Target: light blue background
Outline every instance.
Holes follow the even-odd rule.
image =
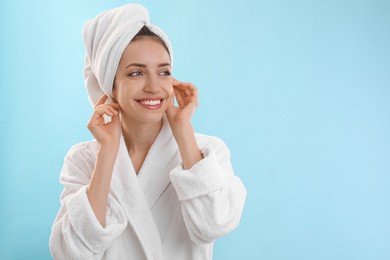
[[[200,106],[193,120],[195,131],[221,137],[230,147],[235,173],[241,177],[248,190],[248,196],[240,227],[215,243],[215,259],[257,259],[278,260],[349,259],[390,260],[390,1],[308,1],[269,0],[259,1],[181,1],[160,1],[138,1],[149,9],[152,21],[164,29],[172,40],[175,58],[174,76],[183,81],[192,81],[199,89]],[[126,1],[50,1],[46,0],[26,1],[0,1],[1,115],[1,145],[0,184],[1,206],[0,259],[50,259],[48,241],[52,224],[59,208],[59,197],[63,187],[58,183],[64,155],[72,144],[92,138],[86,127],[91,111],[84,86],[82,70],[85,51],[82,43],[81,30],[84,21],[107,9],[122,5]]]

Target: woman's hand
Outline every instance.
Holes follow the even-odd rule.
[[[95,106],[94,111],[87,125],[88,128],[97,141],[101,146],[113,147],[118,148],[121,129],[121,126],[119,118],[119,103],[112,102],[104,104],[108,97],[107,95],[103,95],[98,101]],[[111,122],[105,123],[103,115],[105,114],[111,117]]]
[[[184,83],[173,79],[173,86],[174,90],[168,101],[170,105],[166,112],[173,134],[178,145],[183,162],[183,169],[190,169],[192,166],[203,158],[198,146],[191,123],[192,116],[198,105],[198,89],[191,83]],[[174,99],[175,95],[177,100],[179,107],[174,107]]]
[[[177,125],[184,123],[190,123],[193,114],[198,106],[198,91],[196,87],[191,83],[181,82],[173,78],[173,88],[174,90],[168,101],[170,105],[166,111],[167,117],[170,123],[171,127],[175,127]],[[174,107],[174,99],[175,95],[178,103],[179,107]]]

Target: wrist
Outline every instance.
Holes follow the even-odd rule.
[[[187,120],[181,120],[183,121],[175,122],[172,126],[171,124],[172,132],[176,135],[182,135],[195,132],[194,131],[191,122]]]
[[[173,130],[174,137],[178,146],[183,162],[182,161],[184,169],[190,169],[194,164],[203,159],[203,155],[202,155],[198,145],[196,139],[191,123],[184,123]]]
[[[110,158],[116,158],[119,148],[119,144],[101,144],[98,150],[98,155],[99,157]]]

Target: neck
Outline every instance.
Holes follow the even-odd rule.
[[[157,122],[141,122],[136,120],[132,118],[125,118],[121,118],[122,126],[122,130],[124,138],[129,154],[132,155],[141,153],[146,154],[149,150],[153,143],[157,137],[162,127],[163,123],[163,119]]]

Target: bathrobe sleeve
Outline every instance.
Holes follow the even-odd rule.
[[[60,177],[60,182],[64,187],[60,200],[61,206],[53,225],[49,243],[51,253],[54,259],[100,259],[113,240],[124,231],[128,222],[123,210],[115,198],[110,193],[108,199],[108,206],[106,216],[106,226],[103,228],[94,213],[87,196],[86,191],[95,163],[95,154],[88,148],[88,144],[78,144],[71,148],[65,158]]]
[[[235,229],[239,224],[246,198],[247,191],[239,177],[235,176],[233,170],[230,160],[230,152],[227,146],[221,139],[214,137],[213,140],[201,148],[201,152],[204,158],[198,162],[189,169],[184,170],[181,164],[172,170],[170,174],[171,180],[181,202],[181,207],[184,221],[190,236],[191,240],[197,244],[202,244],[211,242]]]

